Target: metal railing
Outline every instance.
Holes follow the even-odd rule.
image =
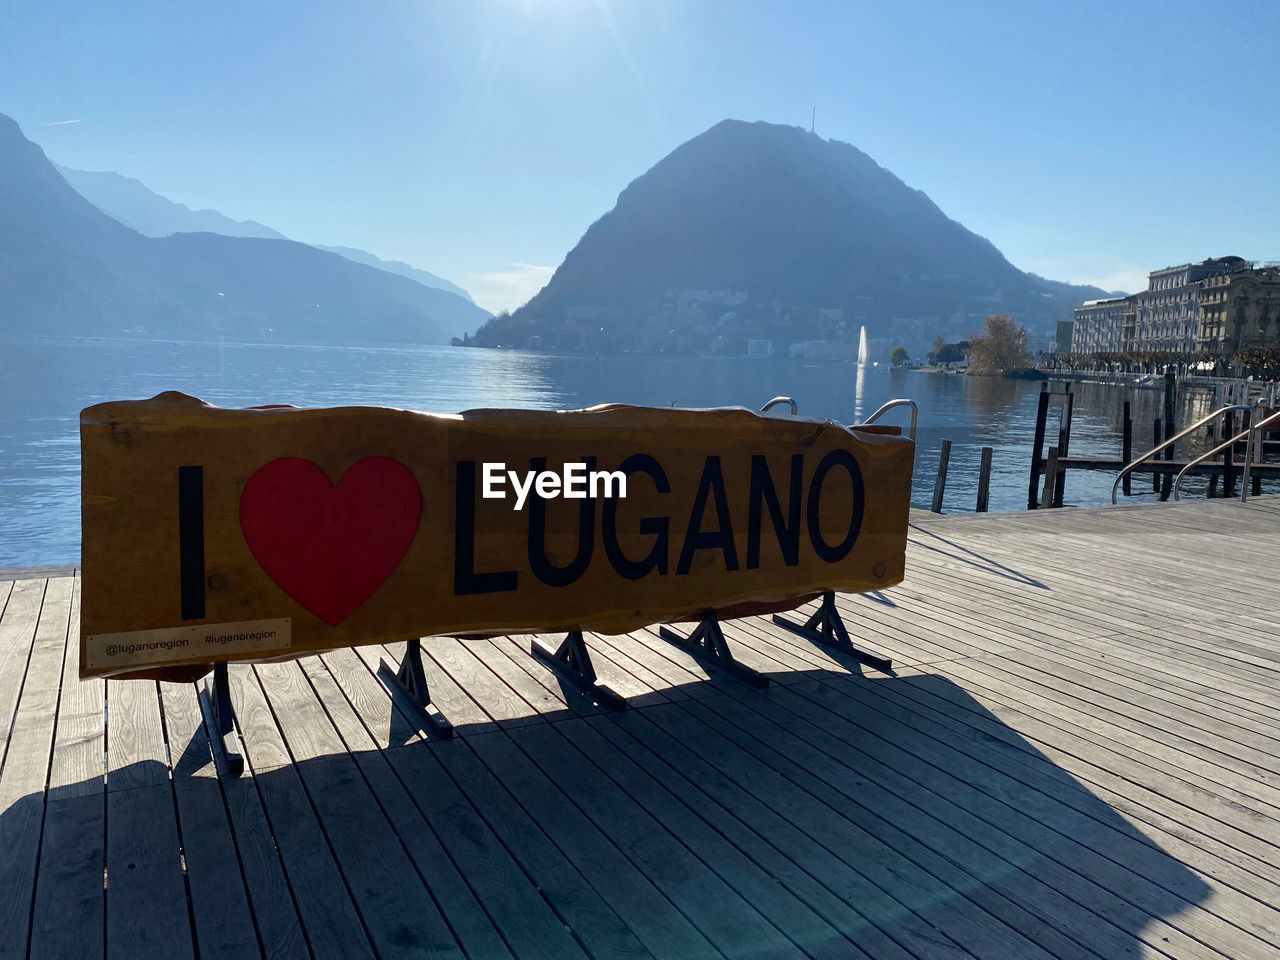
[[[911,440],[915,441],[918,415],[918,406],[914,400],[903,398],[888,401],[866,418],[859,426],[871,424],[876,421],[884,414],[894,408],[908,405],[911,409],[909,436]]]
[[[790,413],[793,417],[798,415],[798,406],[797,401],[790,397],[786,396],[776,396],[767,402],[760,410],[761,413],[766,412],[773,407],[785,403],[790,405]]]
[[[1257,422],[1253,422],[1241,432],[1191,461],[1179,472],[1173,486],[1173,495],[1175,500],[1180,499],[1180,488],[1187,474],[1195,467],[1214,456],[1228,449],[1234,450],[1234,445],[1244,439],[1245,449],[1241,480],[1241,502],[1246,502],[1250,484],[1251,465],[1256,447],[1254,437],[1257,431],[1264,429],[1273,422],[1280,422],[1280,410]]]
[[[1111,496],[1113,505],[1117,503],[1117,492],[1124,477],[1140,465],[1193,432],[1203,427],[1225,413],[1236,410],[1251,410],[1252,406],[1245,404],[1234,404],[1224,406],[1214,411],[1194,424],[1190,425],[1122,468],[1114,482]]]
[[[857,426],[867,425],[876,421],[889,410],[903,406],[909,406],[911,410],[909,429],[909,438],[915,441],[918,415],[918,406],[914,400],[903,398],[888,401],[875,411]],[[784,403],[789,405],[791,417],[798,416],[798,405],[796,400],[787,396],[775,396],[760,408],[760,412],[766,412],[772,408]]]

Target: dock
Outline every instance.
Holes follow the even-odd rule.
[[[913,518],[903,585],[837,601],[856,643],[893,659],[887,674],[753,617],[723,625],[734,655],[772,680],[763,691],[705,669],[651,629],[620,637],[587,636],[601,680],[630,700],[619,713],[588,702],[529,655],[529,637],[424,642],[431,692],[458,735],[438,740],[379,678],[379,660],[399,661],[397,646],[346,649],[294,662],[230,667],[247,767],[239,780],[217,775],[193,684],[77,680],[78,580],[73,569],[0,572],[0,958],[245,958],[813,958],[1049,960],[1053,958],[1261,958],[1280,956],[1280,497]]]

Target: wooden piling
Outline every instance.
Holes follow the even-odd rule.
[[[1058,456],[1063,459],[1069,455],[1069,447],[1074,396],[1071,390],[1071,382],[1066,382],[1064,391],[1065,397],[1062,401],[1060,412],[1058,444]],[[1048,501],[1052,507],[1062,507],[1065,490],[1066,469],[1055,478],[1053,501]]]
[[[1266,431],[1258,431],[1252,445],[1246,442],[1245,447],[1246,456],[1250,461],[1250,494],[1254,496],[1261,496],[1261,474],[1252,471],[1252,466],[1262,461],[1261,452]],[[1253,410],[1246,410],[1241,413],[1241,431],[1249,429],[1253,421]]]
[[[1059,451],[1057,446],[1050,446],[1047,453],[1043,502],[1050,508],[1061,504],[1056,501],[1058,472]]]
[[[1151,448],[1154,449],[1161,444],[1160,433],[1160,417],[1156,417],[1156,425],[1151,437]],[[1160,493],[1160,474],[1151,474],[1151,493]]]
[[[935,513],[941,513],[946,482],[951,444],[951,440],[943,439],[942,444],[931,509]]]
[[[1042,453],[1046,430],[1046,425],[1049,400],[1049,385],[1047,381],[1042,383],[1042,388],[1039,396],[1031,459],[1028,492],[1028,510],[1038,509],[1039,504],[1040,469],[1042,462]]]
[[[1175,416],[1176,398],[1176,378],[1172,372],[1166,372],[1164,380],[1164,401],[1163,405],[1164,439],[1168,440],[1176,434],[1176,420]],[[1162,476],[1160,483],[1160,501],[1167,501],[1170,495],[1174,475],[1167,473]],[[1164,452],[1164,460],[1173,460],[1176,444],[1171,444]]]
[[[1124,401],[1122,409],[1122,460],[1126,465],[1132,462],[1133,458],[1132,441],[1132,428],[1131,405],[1130,401]],[[1122,491],[1125,496],[1131,496],[1131,473],[1125,473],[1122,482]]]
[[[993,447],[983,447],[981,451],[980,470],[977,493],[976,512],[988,512],[989,486],[993,454]]]
[[[1234,496],[1235,475],[1234,462],[1234,444],[1228,444],[1223,453],[1223,496],[1227,498]],[[1224,438],[1230,438],[1235,436],[1235,411],[1229,411],[1224,414]]]
[[[1207,442],[1210,449],[1214,448],[1221,442],[1219,439],[1219,422],[1216,420],[1208,426]],[[1208,484],[1207,497],[1211,499],[1218,496],[1219,476],[1215,473],[1209,475]]]

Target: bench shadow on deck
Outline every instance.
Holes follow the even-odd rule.
[[[208,775],[209,751],[202,729],[175,741],[174,778],[160,760],[141,760],[109,774],[105,807],[96,781],[51,790],[42,860],[64,883],[72,851],[85,894],[69,919],[64,901],[42,916],[82,940],[64,955],[91,956],[104,930],[84,917],[102,911],[96,876],[103,862],[100,823],[108,829],[106,938],[130,954],[149,943],[169,957],[190,954],[189,919],[193,919],[201,955],[266,955],[389,956],[447,955],[461,947],[471,956],[858,956],[1020,956],[1069,956],[1079,948],[1038,917],[1050,914],[1114,957],[1129,956],[1145,928],[1202,900],[1206,884],[946,678],[928,675],[863,680],[816,671],[781,689],[689,697],[612,715],[523,724],[445,742],[418,741],[388,750],[351,748],[293,763],[256,765],[251,778],[222,785]],[[946,727],[922,733],[894,712],[915,701],[934,702],[983,732],[951,750]],[[11,821],[38,823],[45,798],[33,793],[4,812],[0,835],[12,835]],[[264,670],[283,687],[304,670],[288,665]],[[995,751],[1014,773],[1005,777],[975,757]],[[415,733],[400,716],[386,731],[390,744]],[[177,855],[180,843],[187,857],[187,885]],[[241,701],[257,699],[241,680]]]
[[[432,691],[460,734],[450,742],[429,737],[377,680],[379,648],[343,650],[293,663],[233,667],[231,677],[249,768],[239,781],[217,777],[193,685],[75,680],[76,580],[67,578],[0,584],[0,711],[8,746],[0,776],[0,956],[303,957],[858,957],[883,958],[1266,957],[1279,946],[1276,767],[1244,747],[1214,759],[1199,735],[1156,720],[1164,667],[1083,684],[1078,697],[1064,692],[1092,654],[1059,638],[1029,600],[986,622],[963,600],[970,579],[1047,603],[1069,600],[1073,588],[1046,562],[1022,568],[979,521],[914,527],[911,560],[955,578],[956,597],[930,604],[936,621],[919,624],[919,578],[881,597],[841,598],[856,633],[908,664],[887,676],[776,630],[762,617],[726,626],[736,653],[775,680],[764,692],[702,670],[651,632],[588,639],[604,680],[630,697],[632,709],[616,714],[598,710],[527,655],[527,638],[426,643]],[[1207,732],[1237,724],[1246,748],[1274,742],[1260,717],[1279,706],[1262,665],[1256,716],[1222,693],[1200,705]],[[1081,635],[1120,634],[1116,606]]]

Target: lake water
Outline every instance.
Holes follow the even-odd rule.
[[[446,413],[481,407],[568,409],[606,402],[689,407],[736,405],[757,408],[776,394],[794,396],[802,414],[858,423],[890,397],[910,397],[920,405],[913,504],[929,507],[942,439],[953,441],[944,512],[973,511],[981,446],[992,446],[991,510],[1024,510],[1039,383],[781,360],[638,357],[566,357],[516,352],[424,346],[390,347],[0,338],[0,567],[72,563],[79,558],[79,409],[104,400],[143,399],[166,390],[178,390],[227,408],[286,402],[301,406],[375,405]],[[1163,394],[1108,385],[1077,384],[1072,437],[1072,453],[1119,457],[1122,400],[1132,399],[1136,447],[1146,449]],[[1068,476],[1065,502],[1076,505],[1109,502],[1113,474],[1076,471]],[[1180,398],[1179,423],[1209,411],[1208,392],[1185,390]],[[1150,481],[1134,483],[1134,492],[1150,491]],[[885,421],[906,423],[905,410]]]

